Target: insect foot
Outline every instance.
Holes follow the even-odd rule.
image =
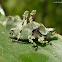
[[[38,45],[36,45],[35,49],[37,52],[38,49]]]

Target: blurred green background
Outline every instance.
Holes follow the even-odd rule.
[[[15,15],[20,15],[22,18],[22,14],[23,14],[25,10],[29,10],[30,12],[34,9],[37,10],[36,19],[36,21],[40,23],[41,22],[42,23],[47,27],[52,27],[56,28],[56,32],[62,34],[62,3],[52,3],[56,1],[62,1],[60,0],[0,0],[0,2],[6,14],[6,16],[10,15],[14,16]]]

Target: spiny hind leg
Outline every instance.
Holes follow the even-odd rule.
[[[30,41],[35,47],[36,45],[35,50],[39,49],[38,48],[38,45],[32,40],[36,38],[35,37],[30,35],[31,36],[28,36],[29,43]]]
[[[30,42],[35,46],[35,50],[39,49],[38,48],[38,45],[31,39],[29,39],[29,43]]]

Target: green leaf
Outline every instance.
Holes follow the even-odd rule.
[[[33,46],[34,45],[30,43],[26,40],[22,41],[24,40],[20,41],[18,42],[20,43],[13,43],[11,37],[10,39],[10,34],[9,36],[8,32],[4,26],[0,24],[0,62],[62,62],[62,37],[60,35],[56,34],[55,36],[59,38],[57,39],[53,39],[54,37],[51,38],[54,40],[50,40],[52,44],[53,45],[47,45],[43,46],[39,43],[37,43],[39,47],[37,51],[36,52]]]

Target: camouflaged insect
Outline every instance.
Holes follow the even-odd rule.
[[[7,20],[4,22],[3,23],[3,24],[6,28],[10,30],[10,33],[12,36],[17,38],[17,40],[15,40],[12,42],[16,41],[16,42],[20,39],[28,39],[29,41],[30,42],[36,46],[38,48],[37,44],[33,41],[33,39],[38,38],[38,42],[43,43],[41,44],[48,43],[47,39],[48,39],[52,36],[54,35],[54,28],[47,28],[41,23],[39,23],[35,22],[35,18],[36,10],[34,10],[30,13],[30,17],[29,15],[29,11],[25,11],[23,15],[23,19],[22,20],[19,16],[11,17],[13,16],[9,16]],[[45,39],[46,39],[46,40],[45,41]]]

